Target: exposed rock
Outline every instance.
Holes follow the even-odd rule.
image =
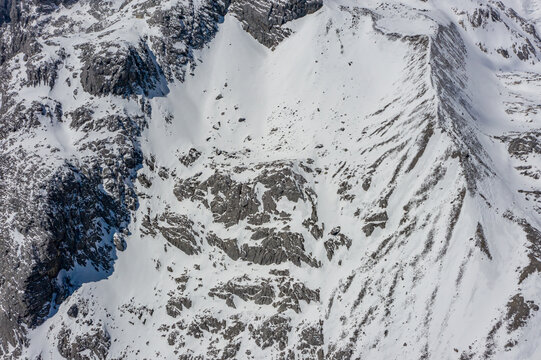
[[[345,246],[348,250],[352,244],[352,240],[348,237],[343,234],[336,234],[339,236],[336,236],[325,241],[324,244],[327,254],[328,259],[332,261],[334,254],[340,247],[344,247]]]
[[[78,316],[79,310],[77,304],[74,304],[68,309],[67,314],[67,315],[73,318],[76,318]]]
[[[506,136],[498,137],[498,139],[508,143],[508,150],[511,155],[516,157],[522,159],[531,154],[541,154],[541,133],[535,132],[525,132],[527,133],[510,134]]]
[[[122,48],[115,44],[109,43],[100,44],[98,48],[88,45],[82,47],[81,58],[83,65],[80,78],[83,89],[93,95],[105,96],[109,94],[123,96],[128,96],[136,94],[143,94],[147,96],[157,95],[162,96],[168,91],[164,88],[162,70],[155,61],[151,51],[145,43],[141,42],[137,48],[131,46],[127,48]],[[105,50],[110,47],[116,47],[114,55]]]
[[[192,301],[189,298],[185,297],[173,297],[168,300],[166,307],[166,311],[168,315],[174,318],[175,318],[180,315],[181,315],[182,310],[185,308],[189,309],[192,305]]]
[[[115,233],[115,234],[113,237],[113,242],[115,246],[118,251],[125,251],[126,249],[126,241],[124,235],[119,233]]]
[[[324,352],[323,348],[324,344],[323,327],[323,323],[321,320],[319,323],[313,324],[303,327],[300,333],[300,343],[296,346],[303,356],[319,360],[324,360]]]
[[[72,333],[70,329],[63,329],[59,332],[58,339],[58,343],[57,347],[60,355],[69,360],[84,360],[92,358],[103,360],[107,358],[109,349],[111,345],[111,340],[109,334],[104,329],[98,328],[93,328],[91,331],[83,335],[72,336]]]
[[[196,338],[201,338],[205,332],[216,334],[222,330],[226,327],[226,321],[218,319],[212,316],[208,315],[201,315],[203,316],[198,316],[189,324],[187,334],[192,336]]]
[[[290,30],[282,26],[290,21],[294,20],[315,12],[321,8],[323,4],[321,0],[282,0],[278,2],[260,1],[232,0],[229,11],[242,22],[243,28],[262,44],[270,48],[274,47],[290,34]]]
[[[235,261],[239,259],[241,255],[239,247],[236,239],[222,239],[218,238],[215,234],[212,233],[207,236],[207,241],[209,245],[218,247],[226,253],[229,257]]]
[[[264,228],[260,231],[253,234],[252,239],[258,241],[251,244],[245,244],[239,247],[236,240],[231,239],[223,240],[212,234],[207,239],[210,245],[218,247],[234,260],[240,259],[240,260],[252,262],[262,265],[280,264],[287,261],[299,266],[304,262],[314,267],[318,267],[320,263],[304,252],[304,238],[301,234],[297,233],[282,232],[276,233],[274,229]]]
[[[492,256],[489,249],[487,240],[484,233],[482,225],[479,223],[477,224],[475,245],[487,256],[489,260],[492,260]]]
[[[263,349],[276,345],[279,350],[284,350],[288,344],[288,334],[291,330],[290,319],[281,315],[274,315],[266,320],[257,328],[252,331],[252,335],[255,339],[256,344]]]
[[[144,187],[146,188],[150,188],[152,185],[152,183],[144,173],[139,173],[137,177],[138,182]]]
[[[467,20],[469,25],[477,31],[484,29],[490,29],[499,26],[509,29],[513,28],[523,30],[521,31],[511,30],[511,47],[514,53],[519,60],[524,61],[540,60],[539,54],[538,50],[541,44],[541,38],[539,38],[534,26],[519,15],[512,8],[508,8],[501,2],[492,1],[486,4],[483,4],[472,12],[467,14]],[[494,49],[508,59],[509,55],[506,50],[498,49]],[[489,38],[487,46],[492,47],[492,42]],[[494,45],[498,44],[495,41]]]
[[[57,78],[58,68],[61,63],[61,59],[45,62],[41,62],[29,60],[27,64],[27,80],[30,86],[34,86],[44,85],[48,86],[52,89],[54,86]]]
[[[281,312],[291,309],[298,313],[301,313],[300,300],[309,304],[313,301],[320,302],[319,290],[311,290],[302,283],[285,276],[281,277],[274,277],[257,279],[253,280],[246,275],[231,280],[226,283],[213,288],[209,292],[209,296],[219,298],[228,301],[233,301],[233,297],[236,296],[244,301],[251,301],[258,305],[271,305]],[[279,289],[276,294],[274,288]]]
[[[276,203],[283,197],[292,202],[305,201],[311,197],[312,190],[306,186],[306,180],[299,174],[292,171],[290,164],[270,163],[258,165],[262,170],[260,175],[256,176],[252,181],[244,183],[235,182],[230,174],[217,171],[206,180],[202,180],[197,176],[179,181],[175,187],[174,193],[179,201],[186,199],[201,202],[212,211],[215,221],[224,223],[228,228],[246,219],[250,224],[259,225],[269,221],[272,214],[277,217],[290,216],[277,211]],[[256,193],[256,184],[264,185],[265,189],[260,202]],[[204,197],[209,191],[214,197],[209,204]]]
[[[156,52],[156,56],[163,70],[168,81],[176,80],[185,81],[186,70],[193,70],[197,64],[193,55],[193,51],[204,47],[215,35],[218,30],[218,23],[222,21],[226,13],[230,1],[210,0],[197,5],[190,1],[186,4],[179,3],[165,9],[159,8],[154,11],[148,23],[159,27],[162,36],[151,36],[150,40]]]
[[[228,299],[233,295],[237,296],[245,301],[252,301],[256,304],[261,305],[268,305],[272,304],[276,296],[273,287],[268,284],[264,281],[262,281],[258,284],[253,285],[243,284],[243,282],[249,280],[249,278],[245,276],[243,278],[232,280],[220,287],[216,287],[210,290],[209,296],[213,297],[215,296],[224,299]]]
[[[197,234],[193,229],[194,223],[187,216],[174,214],[167,211],[158,218],[159,222],[158,223],[157,228],[167,241],[187,254],[190,255],[196,254],[200,252],[200,247],[196,239]]]
[[[262,235],[263,237],[259,244],[250,245],[244,244],[241,249],[241,258],[246,261],[250,261],[261,265],[280,264],[287,260],[300,267],[302,261],[313,267],[317,267],[321,265],[318,261],[307,255],[304,246],[304,237],[298,233],[283,232],[275,233],[271,230],[268,234]]]
[[[183,155],[180,159],[181,163],[185,166],[189,166],[195,162],[201,155],[201,154],[197,149],[193,148],[191,148],[188,153],[189,154]]]
[[[532,312],[535,312],[539,310],[539,306],[532,301],[526,301],[522,295],[518,294],[511,298],[507,304],[507,313],[505,319],[509,322],[507,327],[509,332],[514,331],[525,325],[528,319],[532,316]]]
[[[388,220],[388,216],[386,212],[381,212],[383,213],[379,213],[371,215],[366,218],[365,219],[366,224],[364,225],[362,229],[366,236],[371,236],[376,227],[385,228],[386,224]]]

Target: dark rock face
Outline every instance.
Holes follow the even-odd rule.
[[[327,254],[328,259],[331,260],[334,256],[335,252],[339,250],[340,248],[345,247],[349,249],[352,243],[352,240],[343,234],[336,234],[336,235],[330,238],[324,242],[324,244]]]
[[[167,93],[165,82],[161,68],[155,61],[151,51],[145,43],[141,42],[137,48],[131,46],[126,49],[119,49],[115,54],[109,53],[103,49],[115,44],[101,44],[101,50],[95,49],[91,46],[85,46],[82,50],[82,57],[83,65],[81,75],[81,83],[84,90],[94,95],[111,95],[127,96],[138,94],[162,96]]]
[[[230,7],[230,12],[242,22],[244,30],[251,34],[257,41],[267,47],[272,48],[279,44],[283,39],[290,35],[290,31],[281,26],[288,22],[300,18],[315,12],[321,8],[323,3],[322,0],[289,0],[281,1],[276,3],[262,0],[257,1],[233,0]]]
[[[245,30],[249,33],[264,46],[273,47],[289,35],[289,31],[281,27],[286,23],[312,13],[320,9],[322,5],[322,0],[290,0],[274,3],[269,1],[219,0],[208,0],[197,6],[191,1],[184,5],[178,4],[167,10],[157,9],[153,12],[148,22],[152,25],[158,26],[163,36],[150,36],[149,41],[158,62],[168,81],[175,79],[184,81],[187,71],[193,71],[196,65],[193,55],[194,50],[202,49],[215,35],[218,30],[218,24],[222,22],[225,15],[230,12],[242,22]],[[156,6],[156,2],[148,1],[148,9]]]
[[[8,22],[10,19],[9,14],[12,4],[11,5],[11,0],[0,0],[0,25],[5,22]]]
[[[249,183],[238,183],[232,179],[231,174],[218,172],[203,181],[197,176],[179,181],[174,190],[175,195],[179,201],[186,199],[194,201],[200,201],[211,210],[216,221],[223,223],[226,227],[230,227],[246,219],[250,224],[259,225],[269,221],[272,214],[278,218],[291,216],[277,210],[276,203],[282,198],[295,202],[302,200],[310,200],[313,193],[311,189],[306,186],[306,181],[300,174],[293,172],[287,164],[259,164],[258,169],[263,169],[262,173]],[[261,197],[262,201],[257,200],[256,184],[261,184],[267,189]],[[208,191],[212,194],[213,200],[209,203],[203,198]],[[243,172],[242,168],[237,170]]]
[[[260,244],[249,245],[245,244],[242,247],[242,253],[241,257],[246,261],[253,262],[262,265],[280,264],[284,262],[288,261],[298,266],[303,262],[315,267],[320,265],[318,261],[305,253],[304,242],[304,238],[301,233],[281,232],[275,233],[272,231],[267,234],[266,232],[261,234],[262,238]]]
[[[509,322],[507,328],[509,332],[514,331],[526,325],[527,321],[533,314],[539,310],[539,306],[530,300],[526,301],[522,295],[518,294],[511,298],[507,304],[507,312],[505,316],[505,320]]]
[[[232,280],[222,286],[211,289],[209,296],[213,297],[215,296],[226,300],[231,299],[232,295],[236,295],[241,299],[245,301],[252,301],[256,304],[261,305],[267,305],[272,304],[276,296],[273,287],[265,281],[260,282],[259,284],[250,285],[242,284],[242,283],[250,279],[246,277],[237,281]]]
[[[132,162],[127,156],[111,175],[112,180],[105,187],[112,191],[107,193],[100,189],[106,178],[101,172],[98,164],[83,167],[73,164],[62,165],[57,169],[42,168],[37,155],[20,150],[16,152],[5,152],[0,162],[2,177],[0,204],[6,210],[1,219],[3,228],[0,245],[6,255],[0,267],[2,292],[9,291],[17,295],[3,299],[9,301],[2,306],[9,306],[13,313],[1,313],[0,318],[0,328],[17,328],[22,322],[32,326],[39,325],[56,305],[62,302],[73,289],[68,276],[63,282],[56,280],[61,270],[68,270],[88,264],[102,271],[111,272],[114,255],[111,233],[129,220],[128,207],[135,202],[134,196],[116,179],[129,178],[132,170],[142,159],[133,146]],[[34,245],[28,248],[12,246],[16,237],[23,237]],[[2,340],[16,346],[17,340],[11,336],[3,336]],[[26,186],[21,186],[21,179],[27,179]],[[8,221],[8,217],[14,215],[13,221]],[[110,154],[114,158],[120,155]]]
[[[46,62],[35,64],[29,61],[27,68],[27,80],[29,85],[31,86],[48,85],[51,89],[54,87],[57,76],[58,68],[62,60],[59,59],[54,61]]]
[[[189,150],[189,152],[181,157],[180,160],[183,165],[187,167],[191,165],[201,156],[201,152],[194,148],[193,148]]]
[[[516,157],[520,159],[525,159],[528,155],[533,154],[541,154],[541,133],[532,131],[523,133],[510,134],[506,136],[499,137],[497,138],[503,142],[508,143],[508,151],[510,155]]]
[[[0,65],[4,64],[5,62],[14,57],[17,53],[22,53],[29,57],[30,57],[40,52],[41,47],[35,38],[39,35],[35,30],[25,27],[18,23],[14,23],[10,24],[4,24],[0,26],[3,30],[0,34]],[[11,74],[7,73],[1,75],[5,79],[10,78]]]
[[[235,308],[234,298],[237,297],[243,301],[252,302],[258,305],[271,305],[281,313],[289,309],[293,310],[297,313],[301,313],[300,302],[303,301],[307,303],[320,301],[319,290],[315,290],[309,289],[306,285],[301,282],[291,278],[288,273],[283,276],[273,276],[269,278],[252,279],[246,275],[231,280],[226,283],[212,288],[209,292],[209,296],[225,300],[228,306]]]
[[[188,334],[196,338],[201,338],[204,332],[208,332],[214,334],[218,333],[226,327],[226,321],[220,320],[210,315],[203,315],[201,316],[197,316],[193,322],[188,326]]]
[[[178,215],[169,213],[165,213],[159,217],[159,223],[164,225],[158,225],[158,228],[162,235],[173,245],[189,255],[200,253],[200,247],[196,240],[197,233],[193,229],[193,222],[187,217],[183,215]]]
[[[473,27],[480,27],[486,25],[490,21],[499,21],[501,20],[499,12],[494,8],[488,7],[486,8],[481,8],[475,9],[473,13],[468,17]]]
[[[180,315],[181,315],[182,310],[185,308],[189,309],[192,305],[192,301],[188,298],[184,297],[174,297],[170,299],[169,300],[166,306],[166,311],[168,315],[174,318],[175,318]]]
[[[300,333],[300,342],[297,347],[297,348],[302,354],[308,358],[322,360],[324,359],[324,352],[322,348],[324,344],[323,327],[323,321],[319,321],[318,323],[314,324],[310,324],[302,329]]]
[[[365,219],[366,225],[364,225],[362,229],[364,233],[368,236],[372,235],[372,234],[376,228],[385,228],[387,220],[388,220],[388,216],[386,212],[382,212],[384,213],[380,213],[374,214],[369,216]]]
[[[77,271],[77,267],[87,265],[104,274],[112,272],[112,262],[115,257],[113,235],[129,222],[129,211],[136,206],[135,194],[124,180],[133,179],[134,171],[143,160],[136,140],[144,123],[139,119],[117,116],[94,119],[90,110],[64,114],[60,102],[48,101],[43,103],[35,102],[28,108],[21,104],[6,108],[0,116],[0,137],[2,141],[0,163],[0,204],[4,210],[0,216],[0,249],[5,256],[0,266],[0,291],[13,295],[1,298],[2,306],[11,310],[0,314],[0,329],[7,332],[1,336],[2,345],[16,348],[24,343],[23,323],[31,328],[42,323],[79,284],[73,284],[68,274],[59,278],[62,272]],[[82,161],[63,158],[58,148],[38,139],[34,147],[12,146],[18,142],[22,144],[37,137],[39,132],[50,126],[68,127],[70,118],[72,127],[89,131],[110,130],[110,137],[78,142],[77,149],[89,153]]]
[[[71,318],[76,318],[78,316],[79,310],[77,305],[75,304],[73,304],[68,310],[67,312],[68,316],[73,317]]]
[[[209,245],[218,247],[234,260],[239,260],[255,263],[261,265],[278,265],[286,262],[290,262],[300,267],[302,262],[314,267],[319,267],[320,263],[305,252],[304,241],[304,237],[300,233],[280,232],[276,233],[274,229],[264,229],[260,232],[257,232],[252,236],[253,244],[245,244],[239,247],[236,240],[229,239],[223,240],[211,233],[207,239]]]
[[[281,315],[275,315],[264,321],[262,325],[252,331],[254,337],[255,337],[257,345],[264,349],[271,346],[276,346],[280,350],[284,350],[288,344],[288,337],[291,330],[290,319]]]
[[[92,331],[83,336],[79,335],[73,337],[70,329],[62,329],[59,335],[58,350],[61,355],[66,359],[71,360],[77,360],[94,359],[105,360],[107,357],[108,351],[111,345],[111,340],[109,335],[106,330],[97,327],[92,329]]]
[[[229,0],[211,0],[203,2],[202,6],[197,6],[191,1],[184,5],[180,4],[174,5],[172,9],[163,10],[159,9],[154,12],[149,20],[149,24],[158,26],[163,36],[151,36],[150,39],[157,58],[163,69],[166,76],[169,81],[176,79],[184,81],[187,70],[193,70],[196,64],[193,54],[194,50],[200,49],[212,39],[218,30],[218,24],[222,22],[229,5]]]
[[[11,58],[18,53],[21,52],[28,56],[38,54],[41,47],[36,40],[39,36],[44,23],[35,24],[31,24],[32,20],[36,20],[41,16],[50,14],[57,9],[59,5],[70,6],[79,0],[34,0],[30,1],[10,0],[0,0],[0,65]]]
[[[179,180],[174,189],[174,194],[179,201],[188,200],[200,203],[212,212],[215,221],[229,228],[245,221],[254,228],[249,242],[241,245],[234,239],[222,239],[211,233],[206,236],[209,245],[218,247],[234,260],[240,260],[263,265],[280,264],[288,261],[298,266],[305,263],[316,268],[321,264],[305,251],[305,236],[297,232],[279,230],[264,226],[274,220],[288,221],[292,215],[278,208],[277,203],[283,199],[293,203],[306,203],[310,205],[313,215],[304,221],[303,225],[310,230],[313,237],[317,239],[320,235],[316,228],[317,216],[314,191],[308,186],[305,177],[292,170],[292,164],[276,162],[259,164],[255,167],[262,172],[247,182],[236,182],[231,173],[218,171],[206,179],[201,179],[201,175]],[[233,172],[242,173],[248,170],[239,168]],[[260,185],[263,194],[258,195]]]

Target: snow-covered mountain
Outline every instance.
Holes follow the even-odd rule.
[[[541,359],[541,318],[541,5],[535,0],[365,0],[0,0],[0,359]]]

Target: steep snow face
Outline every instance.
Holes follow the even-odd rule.
[[[0,219],[10,233],[1,241],[30,269],[28,278],[34,281],[20,301],[5,294],[26,281],[24,277],[0,288],[3,306],[14,304],[14,310],[3,309],[1,352],[6,356],[48,359],[109,358],[249,358],[353,359],[357,358],[536,359],[541,356],[538,341],[541,257],[540,154],[541,41],[530,17],[536,11],[529,3],[469,2],[290,1],[238,2],[78,2],[52,11],[35,54],[28,40],[22,52],[36,59],[27,63],[20,53],[5,61],[2,71],[10,71],[10,82],[2,83],[2,152],[20,166],[6,174],[8,190],[17,187],[17,174],[28,176],[27,200],[66,211],[39,219],[58,219],[53,229],[65,229],[64,248],[48,227],[24,227],[26,217],[38,216],[39,208],[21,217],[22,206],[14,206]],[[33,189],[38,179],[28,175],[38,170],[50,187]],[[33,303],[24,302],[41,283],[48,286]],[[28,109],[34,109],[10,128],[8,121]],[[50,250],[35,256],[29,242]],[[41,261],[55,256],[62,260],[40,268]],[[17,314],[23,302],[33,314]],[[84,229],[88,235],[71,236],[73,229]],[[25,168],[16,155],[34,165]],[[94,18],[81,17],[88,10]]]

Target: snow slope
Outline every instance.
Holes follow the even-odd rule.
[[[95,100],[94,113],[122,113],[147,120],[136,140],[144,157],[134,185],[139,204],[127,224],[126,249],[117,253],[113,271],[92,282],[82,265],[63,273],[75,285],[70,296],[40,325],[28,330],[28,343],[20,358],[161,359],[294,359],[538,359],[541,292],[538,275],[541,268],[540,146],[541,40],[524,25],[537,20],[535,3],[512,4],[525,18],[514,16],[503,3],[470,1],[450,2],[325,0],[319,11],[286,24],[292,33],[272,50],[253,39],[234,15],[227,14],[209,44],[192,52],[196,64],[182,80],[172,79],[155,95],[89,97],[78,83],[79,95],[71,100],[63,87],[55,85],[47,96],[62,100],[66,110]],[[161,36],[143,20],[120,21],[107,36],[136,44],[142,34]],[[73,130],[67,128],[45,131],[56,136],[66,157],[78,157]],[[21,92],[23,98],[45,96]]]

